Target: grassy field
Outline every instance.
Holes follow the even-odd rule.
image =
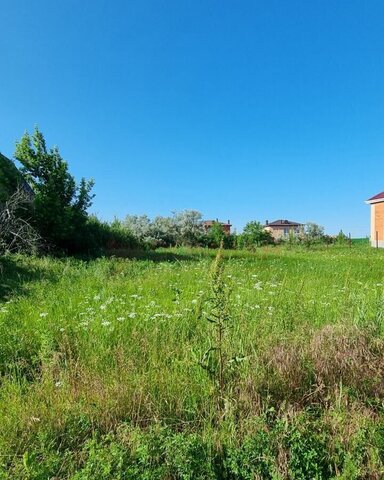
[[[384,479],[384,322],[384,253],[362,245],[311,250],[280,248],[259,249],[256,253],[224,252],[224,258],[214,261],[215,251],[181,249],[155,252],[136,259],[105,258],[91,261],[13,256],[0,259],[0,479],[332,479]]]

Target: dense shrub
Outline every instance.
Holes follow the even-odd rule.
[[[88,437],[76,446],[58,442],[47,432],[38,430],[27,450],[19,456],[3,460],[0,464],[0,477],[6,479],[15,478],[29,480],[48,478],[70,478],[74,480],[129,480],[218,480],[330,480],[336,478],[355,480],[363,478],[380,478],[380,459],[374,455],[375,450],[379,452],[384,440],[383,432],[371,422],[356,432],[347,432],[351,427],[351,420],[342,416],[337,432],[332,432],[326,418],[305,412],[295,416],[283,416],[271,422],[262,417],[258,419],[258,429],[235,443],[223,438],[215,443],[214,438],[205,436],[199,432],[183,431],[178,432],[168,427],[159,425],[144,429],[123,424],[116,430],[105,434],[89,431]]]
[[[263,245],[273,244],[274,242],[273,238],[270,232],[264,229],[261,223],[256,221],[251,221],[253,222],[248,222],[245,226],[242,234],[238,236],[237,242],[238,248],[243,249],[247,249],[252,250]]]
[[[202,216],[200,212],[193,210],[187,210],[180,212],[174,212],[171,217],[156,216],[152,221],[147,215],[127,215],[122,225],[138,240],[153,248],[162,247],[168,247],[177,245],[194,246],[200,245],[201,239],[204,235]]]
[[[99,254],[112,253],[117,250],[134,250],[143,248],[143,245],[127,229],[123,228],[119,222],[115,221],[111,223],[100,221],[96,216],[89,216],[83,226],[76,231],[68,242],[67,246],[67,250],[72,253]]]
[[[22,165],[22,171],[34,191],[33,224],[43,238],[55,248],[71,251],[78,242],[78,232],[83,230],[87,220],[87,210],[91,203],[93,196],[90,192],[93,186],[93,180],[87,181],[83,178],[77,185],[73,176],[69,173],[68,166],[61,156],[57,147],[47,149],[43,134],[36,127],[31,137],[27,132],[16,145],[15,157]]]

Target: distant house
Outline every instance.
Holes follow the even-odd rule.
[[[384,192],[382,192],[372,197],[365,202],[371,206],[371,231],[370,238],[372,246],[376,246],[384,249]]]
[[[304,225],[300,223],[291,221],[284,219],[271,222],[266,221],[264,228],[265,230],[270,232],[274,239],[277,240],[287,238],[291,235],[298,235],[303,229]]]
[[[216,218],[216,220],[207,220],[203,222],[203,225],[206,233],[208,233],[212,227],[213,224],[217,224],[218,223],[222,226],[224,233],[226,233],[228,236],[231,232],[231,227],[230,220],[227,221],[227,223],[223,222],[219,222]]]
[[[4,202],[19,188],[23,190],[31,200],[35,197],[34,192],[21,173],[17,168],[12,160],[8,158],[0,153],[0,203]]]

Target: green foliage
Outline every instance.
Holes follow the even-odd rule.
[[[231,355],[230,342],[227,337],[233,327],[230,310],[230,287],[224,277],[223,244],[221,244],[211,268],[211,295],[207,302],[208,312],[205,318],[213,328],[209,340],[210,344],[200,360],[199,365],[207,372],[215,387],[215,400],[217,407],[217,420],[220,422],[231,409],[230,405],[234,400],[234,390],[236,383],[236,375],[241,364],[245,358],[238,353]]]
[[[111,223],[103,222],[94,216],[89,216],[80,233],[76,238],[77,243],[73,245],[73,250],[79,252],[87,253],[91,255],[103,254],[117,252],[117,253],[132,250],[137,250],[143,248],[143,245],[133,236],[131,232],[122,226],[121,222],[116,220]]]
[[[335,240],[336,243],[340,245],[346,245],[348,243],[348,239],[347,235],[344,234],[342,230],[340,230],[340,231],[336,237]]]
[[[133,427],[123,423],[117,429],[106,434],[92,433],[74,449],[64,443],[59,443],[43,432],[38,433],[33,442],[22,454],[0,464],[0,478],[37,480],[56,477],[77,480],[124,480],[132,478],[139,480],[251,480],[259,478],[265,480],[304,479],[331,480],[337,478],[347,480],[358,480],[362,478],[379,478],[383,472],[372,453],[375,448],[379,455],[383,437],[374,437],[374,426],[352,435],[350,447],[339,444],[337,454],[333,451],[332,440],[324,418],[318,418],[314,415],[304,413],[298,416],[282,418],[271,422],[261,415],[257,420],[257,430],[243,437],[240,442],[234,443],[224,439],[218,444],[200,433],[184,430],[179,432],[169,427],[158,425],[147,428]],[[344,435],[350,435],[346,429]]]
[[[227,332],[230,321],[230,315],[228,306],[229,302],[229,289],[223,277],[224,273],[224,267],[222,250],[222,246],[218,251],[211,269],[211,296],[209,300],[210,307],[210,311],[205,319],[213,326],[213,333],[208,350],[204,353],[199,364],[208,374],[213,381],[217,391],[217,396],[216,400],[219,408],[219,415],[221,415],[225,404],[227,386],[226,377],[227,364],[228,360],[224,347],[224,336]]]
[[[324,227],[317,224],[316,223],[308,222],[305,226],[304,232],[302,236],[301,235],[301,239],[306,246],[309,247],[316,244],[325,242],[324,241]]]
[[[34,207],[34,222],[42,237],[55,247],[71,251],[75,246],[83,232],[87,217],[87,209],[91,204],[92,196],[90,192],[93,186],[93,180],[87,181],[83,178],[77,186],[73,176],[69,173],[67,164],[62,158],[57,147],[47,150],[44,136],[36,127],[32,136],[26,132],[16,146],[15,157],[23,166],[22,171],[35,192]]]
[[[223,243],[226,236],[222,225],[218,222],[213,222],[211,226],[207,235],[208,239],[208,245],[212,248],[219,248],[222,243]]]
[[[252,250],[263,245],[272,244],[273,242],[273,238],[271,234],[268,230],[265,230],[261,223],[257,221],[247,222],[243,230],[243,233],[239,236],[238,243],[239,248],[243,248]]]
[[[187,210],[180,212],[174,212],[171,217],[166,217],[158,216],[152,220],[146,215],[127,215],[122,225],[139,241],[153,248],[174,246],[176,245],[195,246],[199,245],[203,234],[203,227],[202,216],[200,212],[193,210]]]
[[[261,478],[267,480],[272,480],[277,478],[276,458],[278,457],[277,445],[274,431],[265,427],[267,426],[260,422],[258,431],[251,436],[245,438],[240,446],[231,446],[227,449],[225,463],[228,473],[229,478],[240,480],[252,480],[256,478]]]
[[[289,467],[290,477],[299,480],[306,480],[310,478],[315,480],[319,480],[330,477],[327,442],[326,432],[322,431],[316,431],[317,423],[312,420],[309,421],[305,418],[302,425],[300,420],[297,424],[292,425],[286,434],[285,441],[286,447],[290,453],[289,462]]]
[[[0,205],[5,203],[8,199],[17,189],[20,184],[21,180],[21,175],[18,171],[14,164],[9,159],[5,157],[0,153]]]
[[[298,247],[259,248],[254,252],[222,250],[209,275],[209,270],[216,251],[185,248],[143,252],[140,259],[102,258],[87,260],[11,255],[0,258],[0,359],[1,377],[0,400],[0,478],[25,480],[55,478],[100,479],[191,479],[250,480],[261,478],[279,480],[311,478],[344,479],[381,478],[384,474],[383,382],[384,342],[381,329],[383,306],[382,250],[332,245],[311,251]],[[219,322],[222,323],[221,351],[223,370],[220,374]],[[203,359],[202,351],[216,348]],[[118,221],[108,227],[119,230]],[[209,369],[198,365],[200,359]]]

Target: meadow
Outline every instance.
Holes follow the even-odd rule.
[[[130,258],[102,258],[94,260],[39,258],[15,255],[0,258],[0,479],[168,479],[379,479],[384,477],[384,320],[384,253],[358,243],[351,248],[335,246],[313,248],[265,247],[253,252],[225,251],[215,259],[216,251],[183,248],[160,250]]]

